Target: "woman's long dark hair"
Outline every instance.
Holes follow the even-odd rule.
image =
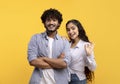
[[[66,28],[68,24],[71,23],[72,23],[78,27],[79,35],[80,39],[87,42],[90,42],[83,27],[79,21],[74,19],[71,20],[69,20],[66,24]],[[87,66],[86,68],[85,66],[85,73],[88,83],[90,81],[91,83],[94,78],[94,72],[90,71]]]

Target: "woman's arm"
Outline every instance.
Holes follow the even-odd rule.
[[[92,71],[94,71],[96,68],[96,62],[94,56],[94,51],[93,53],[94,46],[91,42],[90,44],[85,44],[85,49],[87,58],[86,61],[86,66]]]

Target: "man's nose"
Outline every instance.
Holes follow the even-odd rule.
[[[54,23],[54,21],[52,20],[49,21],[50,23]]]

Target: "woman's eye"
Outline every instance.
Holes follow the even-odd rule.
[[[75,30],[75,27],[70,28],[73,30]]]
[[[70,29],[66,28],[67,31],[70,31]]]

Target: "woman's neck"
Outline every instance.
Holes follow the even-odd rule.
[[[80,39],[81,38],[77,38],[70,41],[72,42],[71,47],[71,48],[75,47],[79,41]]]

